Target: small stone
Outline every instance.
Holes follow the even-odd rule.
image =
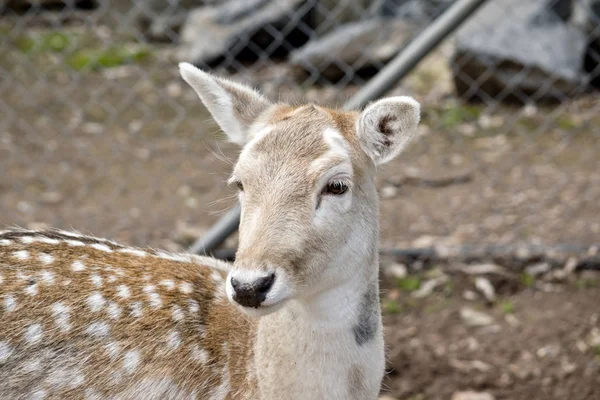
[[[484,296],[486,300],[493,303],[496,299],[495,289],[489,280],[483,277],[477,277],[475,280],[475,286]]]
[[[538,263],[530,266],[529,266],[525,269],[526,273],[534,277],[544,274],[551,270],[551,266],[547,263]]]
[[[489,393],[485,392],[466,391],[462,392],[456,392],[452,394],[451,400],[495,400],[495,397]]]
[[[412,297],[417,298],[423,298],[428,296],[433,293],[434,289],[447,282],[448,282],[449,278],[443,274],[442,276],[432,279],[425,281],[418,290],[412,293]]]
[[[396,187],[392,186],[386,186],[381,189],[381,195],[383,199],[387,199],[395,197],[397,194],[398,190]]]
[[[465,307],[460,310],[460,315],[463,321],[469,326],[477,327],[478,326],[486,326],[491,325],[494,321],[492,317],[482,312],[474,310],[470,308]]]
[[[104,131],[104,125],[99,123],[90,122],[83,124],[82,131],[88,134],[93,134],[98,135],[103,133]]]
[[[400,279],[406,277],[407,275],[407,269],[406,265],[398,263],[395,263],[384,267],[384,274],[389,277],[394,278]]]
[[[465,290],[463,293],[463,297],[465,300],[474,301],[478,300],[479,296],[476,292],[469,290]]]
[[[43,203],[50,204],[56,204],[60,202],[63,198],[61,194],[59,192],[53,191],[48,191],[50,192],[45,192],[40,195],[40,199]]]
[[[498,275],[508,275],[507,271],[502,267],[496,264],[488,263],[484,263],[482,264],[476,264],[466,265],[460,269],[463,273],[471,275],[497,274]]]

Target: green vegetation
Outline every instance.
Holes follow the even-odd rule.
[[[508,300],[504,301],[502,301],[499,305],[500,310],[505,314],[513,314],[515,311],[515,305],[512,301]]]
[[[115,67],[133,62],[140,62],[150,57],[151,53],[149,49],[141,48],[137,49],[135,48],[131,49],[124,47],[112,47],[107,49],[83,49],[76,52],[67,59],[68,65],[75,70],[90,69],[98,69]]]
[[[405,291],[411,292],[416,290],[420,288],[421,283],[421,279],[419,277],[413,276],[407,276],[409,277],[399,278],[396,281],[396,283],[397,287]]]
[[[592,347],[592,351],[595,356],[600,360],[600,345],[596,345]]]
[[[401,312],[401,308],[399,304],[396,301],[388,299],[383,301],[382,306],[384,313],[389,314],[397,314]]]
[[[531,275],[526,273],[522,273],[520,276],[520,280],[523,285],[528,288],[532,287],[535,283],[535,277]]]
[[[581,278],[576,281],[577,288],[581,289],[585,289],[594,288],[598,286],[598,282],[596,279],[590,278]]]
[[[71,68],[78,71],[86,69],[91,70],[97,70],[115,67],[128,64],[141,62],[151,57],[152,53],[149,47],[128,43],[107,47],[97,38],[92,35],[70,33],[63,31],[55,32],[42,32],[23,34],[10,39],[13,45],[22,52],[31,56],[40,56],[51,53],[60,53],[64,62]]]

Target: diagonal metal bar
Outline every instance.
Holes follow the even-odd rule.
[[[349,110],[360,108],[383,95],[399,81],[405,77],[423,59],[475,12],[487,0],[458,0],[430,25],[418,35],[369,82],[345,104],[344,109]],[[187,251],[198,254],[205,254],[210,253],[220,245],[233,233],[237,230],[240,220],[240,206],[236,205],[217,221],[204,237],[197,240]]]

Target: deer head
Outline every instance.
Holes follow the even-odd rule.
[[[411,97],[390,97],[372,103],[361,112],[341,112],[314,105],[293,106],[272,103],[252,88],[206,73],[187,63],[182,63],[179,68],[183,78],[196,92],[229,139],[243,147],[228,183],[238,191],[242,210],[239,231],[239,245],[234,266],[226,279],[226,289],[229,299],[249,315],[265,315],[276,310],[290,300],[308,301],[315,295],[342,285],[350,279],[359,277],[367,279],[374,274],[373,265],[350,262],[354,259],[377,261],[378,226],[378,197],[374,181],[376,167],[393,159],[414,136],[420,116],[420,105]]]

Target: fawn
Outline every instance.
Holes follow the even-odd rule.
[[[184,80],[191,85],[231,141],[243,146],[229,183],[238,189],[242,210],[238,251],[233,265],[212,258],[129,247],[107,240],[59,230],[32,231],[11,229],[0,233],[0,399],[292,399],[377,399],[384,372],[384,348],[378,284],[378,196],[375,184],[375,168],[395,157],[414,135],[419,119],[419,103],[408,97],[390,97],[370,104],[361,112],[342,112],[314,105],[294,106],[272,103],[253,89],[207,73],[183,62],[179,67]]]

